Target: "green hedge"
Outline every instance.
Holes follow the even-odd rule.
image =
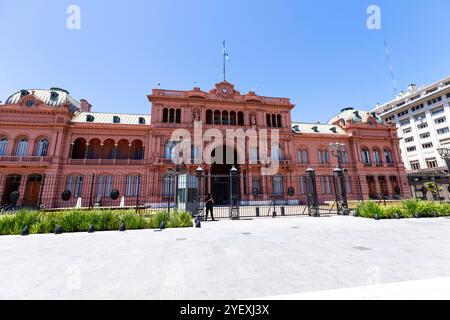
[[[163,221],[168,228],[180,228],[193,227],[193,223],[191,215],[187,212],[174,212],[170,214],[166,212],[160,212],[150,215],[137,213],[134,211],[129,211],[93,210],[89,211],[75,210],[47,213],[35,211],[22,210],[14,214],[4,215],[0,216],[0,235],[19,235],[24,228],[28,227],[31,234],[35,234],[54,233],[57,226],[61,226],[64,232],[88,232],[90,225],[94,225],[95,231],[109,231],[118,230],[120,225],[124,224],[128,230],[151,229],[158,229]]]
[[[400,205],[388,206],[386,207],[370,201],[359,204],[356,210],[356,215],[360,217],[369,218],[388,219],[411,218],[418,218],[439,217],[450,216],[450,203],[441,203],[428,201],[412,200],[407,200]]]

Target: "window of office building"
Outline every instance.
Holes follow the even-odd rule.
[[[433,143],[427,143],[422,145],[423,149],[428,149],[433,148]]]
[[[412,132],[412,128],[406,128],[408,129],[404,129],[403,132],[404,134],[408,134]]]
[[[430,138],[430,133],[428,132],[420,135],[420,139],[426,139]]]
[[[433,159],[428,159],[426,160],[427,166],[427,167],[431,169],[433,168],[437,168],[438,166],[438,164],[436,158],[431,158]]]
[[[405,119],[407,120],[400,121],[400,126],[405,126],[410,124],[410,122],[411,124],[410,119]]]
[[[444,113],[444,107],[440,107],[440,108],[435,109],[431,111],[431,113],[433,116],[436,115],[443,113]]]
[[[418,161],[415,161],[410,163],[411,167],[411,169],[416,171],[421,169],[420,164]]]
[[[407,148],[407,152],[413,152],[417,150],[418,149],[414,146],[412,147]]]
[[[414,141],[414,137],[409,137],[405,139],[405,143],[409,143]]]
[[[437,130],[438,135],[442,135],[450,132],[450,130],[447,126],[446,128],[442,128]]]
[[[424,105],[422,104],[419,105],[412,108],[412,112],[415,112],[416,111],[424,108]]]
[[[420,121],[426,119],[426,115],[427,114],[423,113],[421,114],[420,114],[416,116],[415,117],[415,121]]]
[[[436,119],[435,122],[437,124],[441,124],[446,123],[446,117],[441,117],[443,118]]]
[[[423,123],[418,125],[418,129],[424,129],[428,127],[428,123]]]

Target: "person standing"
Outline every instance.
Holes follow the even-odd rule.
[[[205,200],[206,214],[205,222],[206,220],[207,222],[209,213],[211,213],[212,222],[213,221],[215,221],[213,214],[213,210],[214,204],[215,202],[213,197],[212,194],[208,194],[208,195]]]

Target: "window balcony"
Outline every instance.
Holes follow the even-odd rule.
[[[19,163],[40,164],[47,164],[52,162],[52,157],[47,156],[43,157],[35,156],[0,156],[0,162],[3,163]]]
[[[73,165],[142,165],[144,164],[144,160],[142,159],[69,159],[68,165]]]

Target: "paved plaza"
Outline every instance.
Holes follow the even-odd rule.
[[[0,299],[260,299],[357,298],[450,298],[450,219],[423,219],[378,221],[349,217],[327,217],[319,218],[297,217],[276,219],[262,218],[253,220],[208,222],[200,229],[174,229],[157,232],[150,230],[143,231],[83,233],[74,234],[0,237]]]

